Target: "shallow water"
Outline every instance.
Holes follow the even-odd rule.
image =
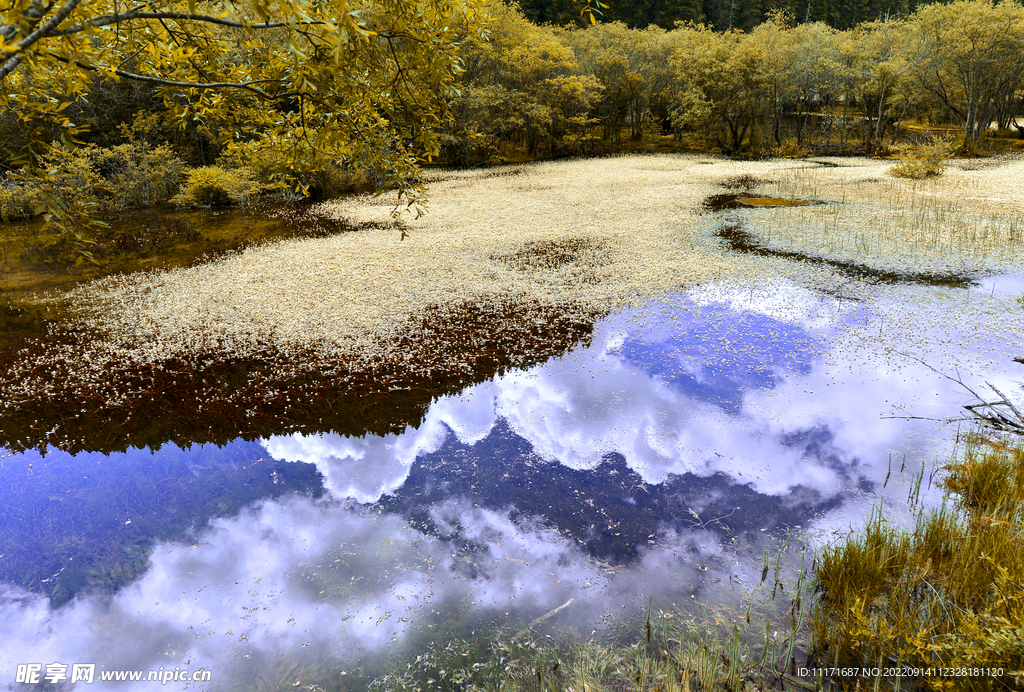
[[[968,290],[926,285],[879,285],[856,301],[825,295],[779,279],[742,285],[708,284],[635,308],[615,312],[595,325],[592,342],[528,368],[511,369],[430,404],[420,424],[389,435],[291,434],[244,442],[109,454],[2,454],[0,484],[8,492],[0,512],[0,637],[0,672],[9,686],[17,663],[95,662],[104,669],[198,668],[212,671],[211,689],[279,687],[379,669],[384,657],[421,649],[436,632],[474,632],[501,625],[519,626],[564,605],[547,623],[585,633],[636,617],[649,604],[666,609],[685,604],[738,604],[761,573],[761,553],[790,533],[813,548],[863,519],[868,506],[882,500],[894,521],[906,520],[914,474],[924,472],[921,502],[937,503],[936,465],[956,442],[956,418],[967,396],[944,374],[959,366],[968,380],[1019,391],[1018,343],[993,327],[1007,318],[1019,278],[995,278]]]

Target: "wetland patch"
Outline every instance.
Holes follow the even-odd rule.
[[[716,236],[726,241],[728,248],[734,252],[777,258],[829,267],[846,276],[872,284],[890,284],[909,283],[952,288],[968,288],[978,283],[972,276],[953,273],[898,271],[884,269],[848,260],[842,260],[816,256],[798,251],[773,248],[760,242],[756,237],[746,231],[737,222],[719,228],[716,232]]]
[[[523,367],[565,351],[588,338],[592,325],[585,312],[498,298],[485,307],[474,303],[431,308],[397,337],[394,347],[404,358],[367,362],[356,357],[327,358],[312,350],[282,350],[270,344],[242,358],[220,350],[200,351],[187,356],[145,360],[127,359],[121,349],[106,345],[101,335],[55,323],[42,335],[30,331],[0,350],[0,437],[9,451],[53,447],[69,452],[88,451],[113,452],[135,447],[159,448],[162,444],[225,443],[236,438],[254,439],[284,432],[332,430],[354,435],[383,434],[418,423],[432,398],[453,392],[511,367]]]

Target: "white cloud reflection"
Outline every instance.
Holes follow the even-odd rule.
[[[770,288],[700,287],[690,296],[620,313],[600,324],[591,346],[529,369],[505,374],[456,396],[439,399],[429,409],[422,424],[396,436],[351,438],[334,435],[275,437],[263,443],[275,458],[316,463],[334,496],[370,503],[401,486],[417,456],[438,451],[450,429],[464,445],[481,440],[501,418],[543,458],[577,469],[594,469],[609,452],[622,453],[628,466],[649,483],[662,483],[670,474],[727,475],[763,494],[784,495],[801,485],[827,498],[857,487],[862,479],[880,483],[891,454],[906,455],[916,464],[934,453],[935,426],[892,416],[956,416],[961,395],[955,384],[918,361],[887,353],[891,345],[865,335],[887,307],[828,299],[801,287],[781,283]],[[829,454],[821,455],[813,446],[793,444],[793,438],[812,430],[825,431],[830,439]],[[911,317],[926,331],[933,312],[923,309]],[[1008,373],[990,370],[999,381],[1009,380]],[[962,357],[971,358],[970,346],[962,346]],[[946,360],[950,344],[942,344]]]
[[[588,558],[574,542],[538,524],[511,521],[507,512],[484,510],[455,500],[434,508],[434,521],[442,527],[460,526],[460,536],[478,547],[467,554],[454,542],[420,534],[396,516],[381,514],[361,506],[294,496],[249,507],[236,517],[214,520],[198,544],[161,543],[151,555],[152,566],[141,579],[113,595],[80,597],[53,612],[42,597],[9,589],[0,593],[0,622],[4,623],[5,644],[0,655],[0,670],[12,674],[0,687],[9,689],[17,663],[98,663],[102,669],[147,670],[203,667],[213,673],[212,682],[199,688],[230,689],[240,684],[250,689],[291,686],[293,677],[311,682],[330,665],[354,665],[360,657],[428,634],[442,612],[461,611],[465,623],[483,622],[508,616],[534,617],[573,600],[559,619],[581,628],[598,625],[610,614],[635,613],[649,594],[690,593],[696,578],[708,579],[708,566],[726,565],[714,540],[702,534],[667,534],[661,538],[672,549],[651,548],[629,569],[610,570]],[[116,682],[109,689],[145,689],[153,684]],[[98,682],[89,689],[106,689]]]
[[[314,463],[323,476],[326,489],[336,498],[349,498],[364,503],[376,502],[383,494],[392,492],[403,484],[412,465],[418,456],[436,451],[444,441],[449,431],[454,432],[463,443],[472,444],[486,437],[495,423],[493,386],[489,383],[469,389],[461,395],[441,398],[434,403],[418,428],[408,427],[404,433],[381,436],[369,435],[357,438],[335,434],[273,436],[262,443],[272,457],[285,461]]]

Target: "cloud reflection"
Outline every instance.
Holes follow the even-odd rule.
[[[401,486],[417,457],[438,450],[451,430],[464,443],[471,444],[483,439],[495,424],[493,384],[487,383],[469,389],[461,395],[441,398],[432,405],[419,428],[408,427],[404,433],[381,436],[367,435],[358,439],[333,433],[311,435],[295,434],[287,436],[274,436],[262,442],[270,455],[279,460],[314,463],[325,479],[325,486],[334,497],[371,503]]]
[[[163,543],[153,552],[151,569],[136,583],[109,597],[85,596],[53,611],[41,597],[8,589],[0,593],[0,621],[6,623],[0,670],[13,672],[17,663],[96,662],[103,669],[208,669],[214,674],[209,689],[229,689],[241,684],[253,689],[290,686],[294,680],[312,682],[330,666],[353,667],[388,646],[399,647],[428,636],[443,614],[466,625],[540,615],[573,600],[558,620],[578,627],[597,626],[607,617],[640,609],[645,593],[671,594],[707,578],[709,565],[726,565],[716,542],[695,534],[666,533],[662,538],[671,548],[651,547],[630,570],[609,570],[589,558],[571,541],[538,523],[511,521],[508,512],[479,509],[454,500],[435,507],[434,522],[459,535],[460,541],[421,535],[399,518],[361,506],[294,496],[260,503],[234,518],[214,520],[198,544]],[[143,689],[146,685],[117,682],[110,689]]]
[[[263,443],[275,458],[316,463],[334,496],[370,503],[402,486],[416,458],[439,450],[450,430],[463,444],[474,444],[502,420],[543,458],[576,469],[594,469],[608,454],[617,453],[648,483],[661,483],[673,475],[692,474],[705,477],[723,473],[761,493],[778,496],[808,487],[826,498],[876,479],[877,473],[867,470],[905,442],[908,421],[882,420],[882,413],[899,405],[945,394],[950,387],[927,368],[913,364],[895,375],[885,365],[861,364],[840,383],[836,369],[826,364],[830,339],[849,324],[859,310],[796,287],[777,286],[771,299],[746,291],[734,293],[708,288],[649,307],[621,312],[600,324],[591,346],[530,369],[506,373],[459,396],[439,399],[429,410],[421,427],[386,437],[345,438],[337,435],[274,437]],[[827,450],[793,443],[793,438],[821,430],[831,440]]]

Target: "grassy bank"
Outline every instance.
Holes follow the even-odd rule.
[[[949,463],[943,485],[950,493],[948,502],[936,509],[922,510],[913,529],[901,531],[888,523],[881,508],[874,512],[864,530],[824,550],[814,576],[819,598],[811,623],[817,663],[867,667],[907,667],[921,672],[901,682],[931,689],[1010,689],[1018,686],[1024,661],[1024,525],[1024,447],[1019,440],[1003,441],[972,435],[963,453]],[[939,669],[969,669],[973,673],[945,678]],[[896,687],[896,678],[882,675],[881,682],[887,687]],[[1001,676],[974,671],[1002,670]]]

